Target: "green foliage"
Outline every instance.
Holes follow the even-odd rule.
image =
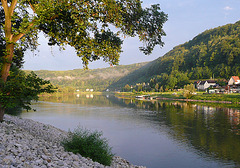
[[[28,110],[31,109],[30,104],[32,100],[37,100],[39,94],[44,92],[51,93],[53,92],[53,87],[50,83],[50,82],[37,77],[37,75],[32,72],[30,72],[27,74],[21,70],[22,66],[24,62],[23,61],[24,52],[28,47],[29,46],[19,45],[20,46],[15,46],[14,55],[12,62],[12,65],[9,74],[7,82],[4,82],[1,78],[0,81],[0,106],[2,111],[6,110],[6,113],[15,111],[19,111],[19,109],[24,108]],[[4,38],[4,33],[1,28],[2,24],[0,26],[0,70],[1,72],[4,61],[4,55],[6,48],[6,41]],[[0,18],[0,22],[3,22],[2,18]]]
[[[92,159],[92,160],[100,163],[104,165],[110,166],[112,159],[113,155],[111,151],[111,149],[108,144],[108,142],[105,138],[101,138],[102,134],[101,132],[96,131],[92,132],[86,129],[80,128],[78,128],[74,130],[74,132],[69,132],[69,137],[62,142],[63,145],[65,149],[66,150],[70,152],[77,153],[81,154],[84,157],[88,157]]]
[[[23,60],[24,52],[26,48],[21,46],[17,46],[14,52],[15,55],[12,61],[13,63],[10,68],[9,75],[6,82],[1,78],[0,81],[0,122],[3,121],[3,117],[4,113],[8,113],[15,114],[21,111],[22,108],[29,110],[31,109],[30,104],[32,100],[38,100],[38,94],[45,92],[49,93],[53,93],[53,87],[50,82],[42,79],[32,72],[27,75],[19,69],[23,66]],[[5,60],[4,55],[6,48],[6,41],[4,40],[0,27],[0,71],[2,71]]]
[[[161,86],[159,90],[161,92],[165,91],[163,90],[163,86]]]
[[[239,93],[236,93],[232,94],[201,94],[195,95],[191,98],[193,99],[200,100],[205,100],[220,101],[230,101],[234,104],[235,103],[240,102],[240,95]]]
[[[159,87],[158,82],[155,86],[156,91],[158,92]]]
[[[13,37],[9,43],[16,42],[31,46],[35,49],[37,45],[38,32],[41,31],[49,38],[49,45],[58,45],[62,47],[65,45],[69,45],[75,48],[78,56],[82,58],[83,63],[86,67],[91,62],[101,58],[105,61],[111,64],[118,64],[121,51],[122,40],[119,36],[138,36],[143,45],[140,49],[142,51],[146,54],[150,54],[155,46],[158,45],[163,46],[162,37],[166,35],[163,29],[163,25],[167,20],[167,15],[161,11],[159,5],[153,5],[149,8],[143,9],[141,0],[122,1],[117,0],[107,1],[98,1],[90,0],[86,1],[82,0],[61,1],[51,0],[30,1],[26,0],[22,0],[15,3],[7,3],[7,1],[1,1],[0,4],[1,22],[4,24],[8,24],[6,31],[11,32],[6,38]],[[8,11],[13,14],[9,17],[6,17],[5,11]],[[115,26],[114,30],[110,30],[111,26]],[[4,22],[5,17],[7,22]]]
[[[137,84],[136,86],[137,88],[138,93],[139,92],[143,90],[143,85],[141,84]]]
[[[218,84],[221,86],[226,86],[227,85],[227,81],[218,79],[217,81],[217,85]]]
[[[113,83],[117,81],[124,76],[140,68],[146,64],[147,63],[136,63],[138,64],[126,65],[120,65],[112,67],[107,68],[95,69],[84,70],[82,69],[78,69],[66,71],[48,71],[46,70],[34,71],[38,76],[44,79],[50,80],[53,85],[58,86],[58,88],[73,88],[81,90],[79,91],[84,91],[88,88],[89,89],[94,89],[94,91],[104,91]],[[25,71],[26,73],[30,73],[29,71]],[[112,90],[116,89],[110,88],[108,89]],[[70,90],[72,89],[67,89]]]
[[[118,85],[123,86],[127,84],[131,85],[135,85],[136,83],[149,82],[152,89],[158,83],[159,86],[163,86],[164,90],[166,89],[181,88],[185,85],[189,83],[189,80],[208,79],[212,77],[229,80],[230,76],[240,76],[240,20],[234,24],[230,24],[220,27],[213,29],[208,30],[200,34],[188,42],[181,45],[175,47],[170,51],[163,56],[158,58],[154,61],[149,63],[138,70],[131,73],[115,83],[111,85],[113,86]]]
[[[38,100],[38,96],[39,94],[44,92],[51,93],[53,92],[53,87],[50,83],[50,82],[37,77],[37,75],[32,72],[31,73],[27,75],[22,71],[17,69],[13,69],[6,83],[1,83],[0,97],[0,101],[2,108],[8,109],[9,108],[13,108],[20,107],[24,108],[28,110],[31,109],[30,104],[32,100]]]
[[[188,84],[190,85],[185,85],[183,91],[183,96],[188,99],[192,97],[194,93],[195,91],[196,93],[196,89],[194,85],[192,84]]]
[[[126,86],[125,84],[124,91],[129,92],[127,91],[131,91],[131,87],[127,84]]]
[[[176,89],[181,88],[188,83],[189,83],[189,79],[187,75],[187,73],[182,73],[175,70],[169,75],[165,73],[160,74],[162,75],[157,75],[157,76],[151,79],[150,80],[150,86],[151,88],[155,88],[157,91],[160,87],[162,91],[163,90]]]
[[[167,15],[160,11],[159,5],[152,5],[150,8],[142,9],[140,0],[123,1],[123,0],[100,1],[90,0],[85,1],[83,0],[60,1],[54,0],[23,0],[19,1],[15,0],[10,1],[2,0],[0,3],[0,64],[1,73],[0,90],[0,120],[3,120],[4,108],[18,104],[28,109],[30,100],[37,98],[37,94],[46,91],[50,91],[50,88],[40,89],[40,86],[47,84],[42,80],[34,75],[29,75],[25,76],[21,74],[20,77],[16,75],[9,76],[10,68],[14,61],[14,52],[21,48],[19,55],[27,48],[34,50],[37,46],[38,33],[41,31],[49,40],[49,45],[59,45],[62,49],[66,45],[74,47],[78,56],[82,58],[82,61],[86,68],[90,62],[103,58],[104,61],[114,65],[118,64],[121,51],[122,40],[119,36],[138,36],[143,43],[142,51],[146,54],[150,54],[156,45],[164,46],[161,37],[166,35],[162,28],[167,19]],[[21,65],[21,60],[17,59],[15,61]],[[15,82],[21,83],[18,87]],[[18,58],[23,59],[23,55]],[[20,89],[19,92],[14,89]],[[116,27],[112,30],[109,28]]]

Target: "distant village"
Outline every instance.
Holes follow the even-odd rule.
[[[194,81],[195,88],[199,91],[205,91],[208,93],[240,93],[240,80],[239,76],[233,76],[228,80],[230,81],[225,80],[221,83],[226,83],[226,85],[220,85],[217,81],[212,79],[210,80],[202,80]],[[149,89],[149,83],[145,84],[145,83],[141,84],[136,84],[137,87],[142,86],[141,89],[136,89],[139,91],[147,90],[148,87]],[[126,90],[124,91],[132,91],[134,87],[128,85],[128,87],[130,88],[126,89],[127,84],[124,89]],[[84,91],[89,92],[93,92],[94,90],[95,89],[90,89],[88,88]],[[108,92],[111,90],[107,89],[104,91]],[[121,92],[120,90],[116,90],[114,91]],[[81,90],[75,90],[78,92]],[[160,88],[159,91],[161,91]]]
[[[209,80],[199,81],[195,81],[194,84],[197,89],[197,90],[202,91],[207,91],[209,93],[240,93],[240,80],[238,76],[232,76],[227,83],[229,83],[225,86],[221,86],[218,84],[217,84],[215,80]]]

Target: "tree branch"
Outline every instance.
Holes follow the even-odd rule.
[[[12,16],[17,3],[17,0],[12,0],[11,7],[10,5],[9,12],[11,13],[8,13]]]
[[[7,0],[1,0],[2,5],[4,9],[5,15],[8,14],[9,6],[8,8]]]
[[[26,33],[27,32],[29,31],[34,24],[33,22],[31,23],[30,23],[28,27],[24,30],[27,30],[23,33],[20,33],[14,36],[13,37],[13,41],[16,42],[23,37]]]
[[[36,11],[34,7],[30,1],[29,4],[34,13],[36,13]]]

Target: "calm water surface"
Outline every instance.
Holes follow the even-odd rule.
[[[35,103],[31,106],[38,112],[23,112],[20,117],[29,118],[43,123],[50,124],[64,130],[73,130],[79,126],[94,130],[98,130],[103,132],[103,136],[109,139],[109,143],[113,148],[113,152],[117,155],[129,160],[132,164],[143,165],[152,168],[166,167],[172,168],[176,167],[180,168],[197,167],[240,167],[240,126],[239,121],[240,111],[236,109],[220,108],[194,105],[190,105],[185,103],[153,101],[146,102],[134,100],[117,98],[113,96],[87,95],[79,95],[69,97],[65,96]]]

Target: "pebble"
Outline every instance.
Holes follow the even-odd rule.
[[[114,156],[111,166],[105,166],[91,160],[91,159],[82,157],[80,154],[74,154],[71,152],[66,152],[61,145],[61,141],[68,136],[67,132],[54,127],[50,125],[46,125],[29,119],[24,119],[17,117],[4,114],[4,122],[0,123],[0,167],[3,168],[52,168],[50,167],[57,168],[98,168],[146,168],[143,166],[138,166],[130,164],[127,160],[117,156]]]

